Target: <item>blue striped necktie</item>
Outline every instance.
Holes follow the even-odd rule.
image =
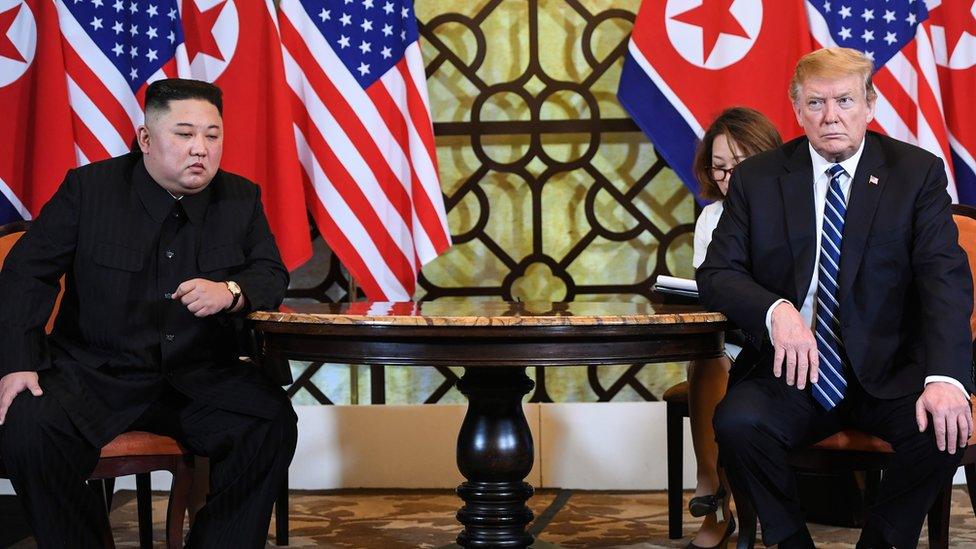
[[[813,396],[825,409],[830,410],[843,399],[847,388],[847,382],[844,376],[844,350],[840,327],[840,309],[838,299],[839,288],[838,281],[846,206],[840,184],[841,177],[846,173],[840,165],[833,165],[827,172],[830,178],[824,210],[818,278],[816,325],[815,331],[819,357],[819,380],[812,385]]]

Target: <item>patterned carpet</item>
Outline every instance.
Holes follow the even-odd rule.
[[[411,548],[439,548],[451,545],[459,528],[453,517],[459,501],[450,491],[394,491],[350,490],[323,492],[293,492],[291,499],[290,547],[390,549]],[[668,540],[667,533],[666,492],[623,493],[540,490],[528,503],[538,518],[529,528],[541,541],[564,547],[637,548],[682,547],[691,539]],[[951,527],[951,547],[976,547],[976,521],[964,489],[954,491]],[[119,492],[111,518],[118,547],[138,547],[134,492]],[[811,530],[819,548],[836,549],[853,547],[858,533],[853,529],[811,525]],[[163,547],[163,520],[165,516],[165,495],[157,494],[153,500],[156,547]],[[696,521],[685,515],[685,535],[693,533]],[[29,539],[13,546],[19,549],[35,546]],[[927,545],[924,527],[921,547]],[[272,537],[267,547],[275,547]]]

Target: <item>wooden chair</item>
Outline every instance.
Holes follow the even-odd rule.
[[[136,474],[138,517],[140,548],[147,549],[152,548],[152,520],[150,472],[164,470],[171,472],[173,477],[167,513],[166,529],[167,547],[174,549],[183,547],[183,524],[187,509],[193,470],[193,456],[173,438],[145,432],[133,431],[121,434],[101,449],[100,458],[91,476],[92,481],[105,481],[94,483],[106,506],[106,512],[110,510],[115,477]],[[0,266],[13,245],[28,228],[29,222],[16,222],[0,226]],[[60,301],[60,294],[46,329],[51,329]],[[6,471],[0,456],[0,477],[6,478]]]
[[[790,458],[790,464],[799,469],[817,471],[867,471],[866,495],[869,502],[880,472],[886,467],[893,450],[887,442],[857,430],[847,430],[835,434],[807,448],[793,452]],[[928,514],[929,547],[935,549],[947,548],[949,537],[949,517],[952,487],[951,479],[937,498]],[[959,230],[959,242],[967,254],[971,272],[976,274],[976,208],[959,205],[952,205],[953,218]],[[755,542],[757,522],[755,513],[747,497],[734,497],[740,521],[738,548],[752,548]],[[976,514],[976,434],[969,441],[960,465],[965,471],[970,502]],[[971,329],[976,335],[976,313],[971,318]],[[976,359],[976,343],[972,353]],[[972,400],[976,410],[976,398]]]

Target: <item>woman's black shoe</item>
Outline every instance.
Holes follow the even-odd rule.
[[[705,495],[691,498],[689,502],[689,512],[694,517],[701,517],[717,511],[727,495],[725,486],[721,486],[716,494]]]

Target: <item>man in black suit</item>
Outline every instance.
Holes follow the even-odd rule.
[[[125,430],[144,430],[176,437],[195,454],[211,458],[210,494],[187,539],[191,547],[264,547],[274,499],[293,455],[297,438],[296,416],[284,392],[253,366],[239,361],[238,329],[245,311],[278,307],[289,280],[262,209],[257,185],[219,169],[223,143],[221,90],[204,82],[173,79],[154,82],[146,91],[146,119],[137,136],[139,151],[72,170],[9,255],[0,276],[0,446],[13,485],[24,505],[40,547],[98,547],[104,539],[104,509],[83,483],[97,463],[100,447]],[[43,330],[64,274],[65,290],[53,332],[46,337]]]
[[[854,49],[831,48],[812,53],[799,60],[790,90],[796,116],[806,135],[737,165],[724,211],[698,276],[703,305],[722,312],[751,336],[758,359],[735,364],[735,382],[716,411],[715,425],[722,458],[734,482],[751,496],[762,522],[764,542],[782,547],[813,547],[797,498],[795,481],[786,461],[788,452],[851,425],[888,441],[896,452],[863,529],[858,547],[915,547],[926,512],[956,467],[973,428],[968,396],[973,389],[969,320],[973,305],[973,290],[966,255],[957,242],[957,231],[951,217],[943,161],[919,148],[866,130],[873,117],[876,94],[871,83],[872,62]]]

